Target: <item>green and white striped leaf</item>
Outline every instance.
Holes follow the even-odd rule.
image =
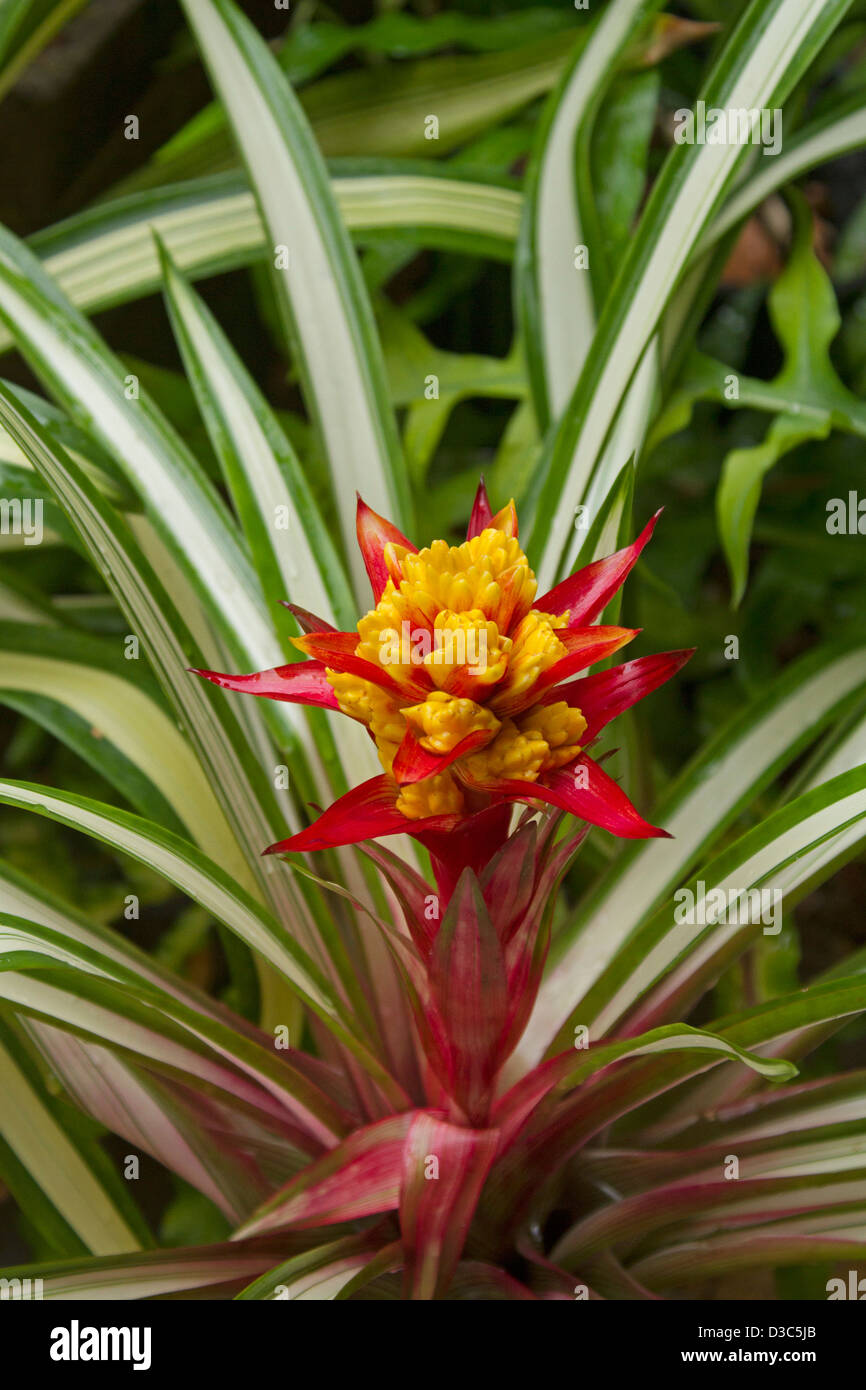
[[[294,936],[327,967],[328,959],[309,913],[315,910],[315,899],[300,892],[290,876],[273,867],[268,874],[260,850],[280,835],[283,825],[260,763],[250,756],[226,702],[210,692],[205,683],[188,675],[188,666],[201,664],[194,645],[127,527],[66,454],[51,445],[29,414],[0,387],[0,420],[26,450],[78,528],[99,571],[123,607],[155,673],[195,749],[238,840],[238,848],[228,860],[220,859],[242,886],[272,903],[281,921],[289,925]],[[299,825],[290,801],[286,798],[280,809],[293,830]]]
[[[355,625],[355,609],[344,568],[323,522],[295,454],[277,420],[202,301],[165,255],[163,259],[165,286],[176,337],[243,527],[269,608],[279,616],[279,604],[287,598],[344,630]],[[343,775],[352,786],[376,774],[379,765],[367,736],[350,720],[337,720],[328,726],[338,747]],[[286,634],[297,628],[286,612]]]
[[[2,387],[32,415],[52,443],[65,451],[109,500],[124,508],[134,508],[137,502],[136,495],[126,482],[119,468],[105,451],[100,448],[94,439],[70,420],[66,414],[39,395],[13,382],[4,380]],[[35,481],[33,464],[28,455],[5,430],[0,429],[0,460],[26,470]],[[12,341],[3,324],[0,328],[0,340],[10,345]]]
[[[236,1296],[240,1301],[332,1301],[375,1259],[382,1246],[369,1234],[348,1236],[294,1256],[274,1267]],[[381,1259],[376,1261],[371,1277],[385,1269],[398,1267],[402,1260],[400,1245],[396,1243],[381,1249]]]
[[[205,1129],[189,1106],[184,1106],[179,1085],[174,1082],[174,1094],[154,1076],[132,1066],[109,1051],[32,1018],[23,1025],[72,1100],[86,1114],[144,1154],[151,1156],[207,1197],[234,1225],[258,1204],[268,1187],[260,1176],[257,1184],[249,1158],[251,1150],[242,1131],[231,1135],[229,1144],[213,1129]],[[301,1164],[305,1156],[297,1154]]]
[[[642,1141],[656,1150],[646,1155],[659,1177],[677,1176],[678,1171],[667,1166],[676,1158],[699,1172],[706,1161],[705,1155],[738,1144],[737,1153],[756,1160],[756,1171],[767,1171],[768,1166],[794,1161],[802,1148],[804,1154],[825,1140],[841,1153],[850,1142],[850,1152],[859,1153],[864,1136],[863,1122],[866,1117],[866,1075],[860,1070],[835,1077],[803,1083],[781,1092],[767,1092],[734,1101],[714,1117],[692,1113],[679,1119],[670,1112],[641,1130]]]
[[[140,297],[160,287],[161,270],[152,232],[160,235],[179,268],[194,279],[261,261],[268,245],[258,206],[245,181],[235,174],[221,175],[100,204],[34,235],[29,244],[73,304],[88,312]],[[339,212],[349,231],[363,242],[380,235],[403,238],[422,245],[511,260],[520,219],[522,196],[518,189],[478,181],[458,169],[409,165],[405,172],[352,172],[351,166],[341,162],[330,183]],[[0,351],[12,344],[5,326],[0,331]]]
[[[116,784],[151,820],[158,805],[204,849],[227,867],[238,860],[237,844],[197,758],[166,711],[156,689],[140,670],[130,679],[135,663],[123,661],[112,642],[58,629],[48,631],[21,623],[0,625],[0,697],[39,720],[43,714],[40,701],[62,709],[74,718],[73,731],[89,735],[85,748],[71,736],[68,741],[113,781],[113,761],[105,756],[107,747],[128,766],[131,776],[117,779]],[[71,730],[46,714],[43,721],[61,738]],[[28,694],[37,700],[22,699]]]
[[[356,1024],[313,961],[258,903],[218,866],[189,843],[161,827],[113,807],[68,793],[51,794],[50,789],[2,780],[0,784],[0,802],[30,810],[82,831],[147,864],[210,912],[260,956],[269,962],[289,983],[298,996],[393,1097],[401,1095],[359,1033]]]
[[[591,275],[575,266],[576,249],[587,242],[587,227],[598,225],[594,213],[587,205],[593,197],[587,178],[589,138],[596,112],[621,56],[648,17],[660,7],[660,0],[609,0],[586,42],[578,44],[538,126],[537,152],[528,169],[518,260],[518,297],[537,414],[542,427],[559,418],[572,393],[594,334],[596,313],[593,300]]]
[[[366,579],[355,557],[355,489],[360,490],[369,504],[405,528],[410,520],[408,495],[374,322],[355,254],[332,197],[327,172],[302,111],[273,55],[250,23],[229,0],[184,0],[184,6],[248,170],[272,248],[285,247],[289,265],[277,271],[281,307],[287,319],[308,401],[325,442],[342,531],[359,598],[366,594]]]
[[[98,205],[34,235],[29,242],[71,302],[86,313],[141,297],[159,287],[161,275],[152,229],[162,237],[180,269],[195,279],[253,263],[265,253],[266,237],[254,196],[236,174],[207,177]],[[345,160],[336,165],[331,187],[344,223],[361,241],[377,234],[409,237],[423,245],[511,259],[522,216],[523,196],[520,190],[476,181],[459,170],[434,165],[422,172],[349,172]],[[866,144],[866,117],[856,96],[849,103],[796,133],[778,157],[764,162],[729,198],[692,254],[696,262],[769,194],[803,173]],[[13,339],[0,324],[0,351],[8,349]]]
[[[640,924],[683,879],[688,870],[747,806],[751,798],[801,752],[833,719],[838,719],[862,697],[866,676],[866,649],[858,648],[813,654],[787,668],[770,689],[709,742],[671,788],[652,815],[675,837],[669,841],[640,843],[622,853],[552,948],[552,962],[540,991],[536,1007],[518,1051],[523,1065],[535,1063],[574,1007],[612,963]]]
[[[621,1256],[638,1242],[654,1245],[673,1236],[682,1241],[699,1239],[731,1225],[757,1236],[769,1222],[803,1213],[821,1212],[827,1215],[866,1202],[866,1169],[860,1168],[841,1178],[834,1174],[801,1174],[780,1178],[747,1178],[741,1171],[736,1182],[726,1180],[720,1163],[712,1175],[705,1179],[698,1177],[656,1188],[612,1205],[578,1223],[556,1244],[552,1259],[568,1268],[578,1268],[581,1260],[615,1244]]]
[[[530,539],[542,588],[549,587],[560,574],[571,512],[583,499],[624,393],[698,240],[719,205],[748,149],[737,145],[680,145],[672,149],[659,176],[605,307],[589,358],[541,466]],[[701,95],[708,107],[758,110],[779,105],[850,6],[847,0],[752,0]]]
[[[162,1070],[251,1105],[265,1116],[301,1125],[309,1141],[331,1147],[344,1132],[345,1118],[334,1102],[295,1065],[289,1052],[276,1053],[266,1035],[239,1028],[210,1010],[190,1005],[113,960],[26,919],[8,917],[0,922],[0,996],[21,1011],[142,1060]]]
[[[866,1009],[866,977],[856,976],[836,979],[779,998],[711,1025],[715,1033],[742,1048],[770,1056],[781,1050],[800,1031],[840,1022],[860,1014]],[[572,1113],[568,1145],[572,1152],[589,1138],[624,1116],[629,1116],[633,1125],[636,1116],[639,1128],[645,1102],[671,1091],[677,1099],[676,1088],[707,1071],[707,1063],[687,1057],[680,1059],[670,1056],[631,1062],[627,1086],[621,1086],[619,1077],[601,1078],[577,1096]],[[700,1108],[689,1105],[688,1114],[691,1120]]]
[[[98,954],[105,961],[116,964],[121,975],[134,976],[176,999],[190,1009],[207,1014],[219,1022],[236,1027],[244,1027],[240,1019],[216,1001],[192,987],[163,965],[152,955],[140,950],[118,934],[90,920],[7,862],[0,858],[0,912],[48,929],[74,946]]]
[[[833,1265],[862,1260],[866,1252],[866,1205],[853,1210],[797,1217],[771,1223],[766,1227],[750,1228],[741,1233],[717,1235],[656,1251],[637,1261],[630,1269],[634,1277],[649,1288],[662,1288],[680,1284],[693,1287],[695,1279],[715,1277],[757,1267],[779,1268],[792,1265],[825,1264]]]
[[[697,915],[705,917],[705,924],[679,922],[673,902],[665,905],[621,951],[612,965],[576,1006],[580,1018],[599,1034],[608,1031],[630,1009],[637,1005],[632,1022],[639,1029],[667,1012],[673,1002],[688,1008],[694,988],[718,973],[724,963],[762,930],[761,908],[756,913],[744,903],[732,923],[707,900],[714,891],[722,891],[727,901],[756,888],[777,893],[787,907],[799,888],[813,879],[819,850],[828,864],[838,858],[840,836],[850,848],[849,832],[856,831],[860,840],[866,832],[866,767],[844,773],[785,806],[739,840],[688,883]],[[763,925],[778,930],[782,925],[774,921]]]
[[[223,638],[234,660],[252,670],[281,664],[283,655],[254,574],[232,522],[216,492],[177,435],[143,393],[138,400],[126,398],[127,371],[43,272],[37,260],[8,232],[0,231],[0,314],[14,332],[16,343],[54,395],[79,419],[85,417],[99,443],[112,455],[142,498],[152,524]],[[268,718],[287,740],[303,777],[306,750],[318,771],[323,791],[327,785],[299,709],[283,704],[269,711]],[[5,426],[23,448],[20,423],[14,426],[4,412]]]
[[[98,1255],[112,1255],[140,1249],[141,1221],[130,1224],[122,1208],[110,1194],[83,1146],[79,1146],[23,1063],[13,1032],[0,1024],[0,1086],[4,1100],[0,1112],[0,1175],[41,1235],[63,1253],[76,1253],[83,1249]]]
[[[175,554],[229,638],[246,629],[240,650],[260,648],[262,666],[280,655],[248,564],[242,554],[228,516],[187,450],[147,399],[126,398],[126,370],[44,274],[37,260],[9,232],[0,233],[0,310],[21,349],[40,376],[74,418],[85,418],[100,444],[114,457],[144,501],[159,533],[174,543]]]
[[[7,1278],[42,1278],[44,1300],[75,1301],[137,1300],[179,1295],[196,1290],[219,1289],[225,1286],[244,1284],[273,1265],[284,1253],[285,1237],[281,1245],[271,1241],[254,1240],[172,1250],[149,1251],[139,1255],[98,1259],[72,1260],[9,1269],[4,1272]]]
[[[206,306],[182,277],[163,248],[162,263],[166,295],[179,348],[252,551],[265,594],[272,603],[285,596],[337,626],[351,623],[355,610],[342,565],[328,535],[295,453],[273,414]],[[276,530],[279,510],[289,513],[281,531]]]
[[[0,784],[0,802],[31,810],[90,835],[147,864],[205,908],[284,974],[317,1014],[336,1021],[338,1006],[312,963],[269,915],[213,861],[187,842],[162,827],[116,808],[69,793],[53,793],[47,788],[2,780]]]

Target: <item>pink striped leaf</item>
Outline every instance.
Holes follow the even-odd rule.
[[[358,1130],[300,1173],[258,1209],[251,1219],[235,1233],[237,1238],[284,1229],[297,1229],[357,1219],[396,1209],[399,1205],[405,1141],[415,1112],[407,1111],[386,1118]]]
[[[507,983],[503,949],[486,907],[476,876],[468,869],[463,873],[446,911],[430,957],[431,986],[450,1044],[452,1093],[473,1124],[484,1118],[486,1096],[500,1063],[498,1044],[506,1022],[508,1006]]]
[[[404,1149],[399,1211],[404,1248],[405,1298],[430,1300],[444,1293],[460,1258],[482,1188],[497,1149],[498,1137],[496,1130],[476,1130],[454,1125],[430,1112],[417,1112],[413,1117]]]

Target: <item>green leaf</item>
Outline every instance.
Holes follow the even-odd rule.
[[[763,444],[735,450],[726,457],[717,496],[717,513],[721,535],[732,578],[733,600],[736,605],[742,597],[747,581],[749,545],[763,477],[781,456],[809,439],[825,439],[834,425],[847,425],[866,436],[866,409],[841,382],[830,359],[830,348],[841,322],[832,283],[814,251],[812,214],[804,200],[798,196],[795,202],[795,236],[788,264],[769,294],[768,305],[771,320],[784,353],[784,363],[777,377],[767,385],[767,394],[777,390],[791,401],[787,411],[775,419]]]
[[[423,61],[373,66],[330,76],[301,92],[299,100],[320,149],[326,156],[430,156],[430,143],[425,134],[427,114],[437,112],[440,123],[438,153],[449,152],[518,111],[551,88],[566,61],[569,36],[547,34],[508,52],[476,56],[448,55]],[[152,162],[123,182],[114,192],[148,188],[232,167],[236,160],[223,127],[223,115],[216,107],[198,130],[182,134],[161,150]]]
[[[866,143],[866,114],[860,92],[854,92],[835,103],[821,117],[805,125],[786,141],[783,150],[771,160],[761,162],[733,193],[699,242],[693,255],[698,259],[777,189],[791,182],[809,169],[829,162]]]
[[[620,403],[696,244],[749,150],[745,147],[680,144],[671,150],[650,196],[604,310],[593,345],[560,426],[544,455],[535,492],[529,548],[537,550],[536,567],[542,588],[547,588],[560,574],[568,528],[569,508],[583,499]],[[709,107],[758,109],[778,106],[848,9],[848,0],[753,0],[723,51],[701,95]]]
[[[355,542],[355,488],[376,509],[404,527],[409,521],[409,500],[375,327],[357,259],[333,200],[325,166],[302,111],[266,44],[230,0],[184,0],[184,6],[214,83],[221,96],[259,204],[277,266],[275,283],[310,409],[325,442],[344,543],[359,599],[366,594],[367,583]]]
[[[124,661],[116,643],[67,631],[33,628],[20,623],[0,625],[0,697],[43,723],[80,752],[146,815],[187,831],[201,847],[211,849],[227,838],[226,822],[198,760],[165,709],[154,682],[140,671],[132,681],[133,663]]]
[[[330,969],[328,958],[303,899],[289,875],[277,872],[266,873],[260,849],[277,838],[281,824],[260,764],[252,757],[225,702],[205,688],[206,683],[188,676],[188,666],[202,664],[195,646],[127,527],[66,454],[52,446],[23,407],[9,397],[0,385],[0,420],[28,453],[41,474],[46,478],[86,543],[95,564],[125,610],[168,699],[207,772],[229,825],[210,846],[238,883],[272,903],[281,921],[290,925],[294,936]],[[292,825],[293,808],[286,802],[284,812]]]
[[[866,1010],[866,977],[842,978],[813,986],[728,1018],[713,1021],[711,1030],[738,1046],[766,1055],[776,1048],[785,1048],[794,1033],[852,1017]],[[576,1147],[621,1116],[637,1114],[639,1119],[645,1102],[678,1086],[707,1070],[706,1063],[689,1058],[666,1057],[634,1062],[631,1066],[627,1087],[618,1086],[616,1078],[602,1079],[577,1099],[573,1115],[574,1125],[567,1142]]]
[[[384,300],[376,307],[393,405],[408,407],[404,432],[404,446],[409,476],[423,498],[427,470],[453,410],[461,401],[474,397],[498,398],[522,400],[527,397],[527,384],[517,344],[504,359],[479,354],[446,352],[431,344],[405,314]]]
[[[790,1080],[797,1074],[797,1068],[789,1062],[779,1059],[767,1059],[737,1047],[727,1039],[709,1031],[697,1029],[684,1024],[667,1025],[618,1041],[598,1045],[588,1050],[585,1057],[577,1058],[557,1089],[563,1092],[576,1087],[596,1073],[614,1062],[628,1058],[659,1055],[663,1053],[683,1051],[706,1051],[720,1054],[719,1060],[732,1059],[739,1061],[763,1077],[777,1081]]]
[[[845,848],[850,849],[849,830],[859,842],[866,831],[862,816],[866,815],[866,769],[860,768],[838,776],[789,803],[730,846],[713,862],[699,870],[686,886],[695,910],[695,922],[681,921],[676,895],[621,949],[615,961],[578,1004],[579,1019],[604,1034],[628,1009],[635,1009],[631,1022],[643,1027],[674,1009],[688,1009],[696,992],[717,976],[725,964],[766,927],[778,930],[778,921],[764,922],[764,900],[752,907],[745,900],[732,915],[718,909],[713,894],[720,891],[728,904],[753,889],[773,891],[776,906],[789,909],[798,889],[815,876],[817,853],[824,864],[833,862],[840,852],[839,837],[846,836]]]
[[[402,1256],[399,1243],[393,1243],[383,1248],[373,1235],[364,1234],[348,1236],[319,1246],[285,1260],[252,1283],[236,1296],[239,1300],[250,1301],[274,1300],[281,1301],[328,1301],[338,1298],[341,1292],[366,1268],[372,1278],[379,1272],[399,1266]]]
[[[240,177],[233,174],[206,178],[144,195],[133,195],[91,208],[35,235],[29,244],[75,306],[89,312],[148,294],[162,284],[159,259],[152,232],[158,232],[179,268],[196,279],[263,260],[268,241],[254,197]],[[342,162],[332,178],[333,195],[346,226],[361,240],[398,236],[411,245],[439,247],[510,260],[519,223],[522,196],[514,188],[481,182],[457,166],[372,164],[367,160],[361,165]],[[13,341],[4,326],[0,326],[0,351]]]
[[[642,922],[657,908],[749,803],[752,797],[813,741],[820,731],[860,700],[866,674],[866,649],[838,649],[814,653],[788,667],[769,689],[713,737],[669,789],[652,816],[674,836],[670,841],[638,844],[623,852],[552,946],[551,960],[535,1009],[518,1051],[524,1066],[537,1061],[552,1036],[578,1000],[614,961]]]
[[[285,1240],[280,1243],[265,1241],[232,1242],[175,1250],[149,1251],[139,1255],[47,1263],[5,1270],[6,1278],[42,1278],[43,1296],[46,1300],[126,1300],[165,1297],[190,1291],[215,1289],[219,1286],[243,1285],[273,1265],[284,1253]]]
[[[23,25],[26,19],[28,11],[32,12],[42,0],[5,0],[0,7],[0,61],[5,60],[15,39],[16,33]]]
[[[259,955],[278,970],[299,997],[395,1099],[402,1095],[358,1032],[356,1024],[313,961],[277,922],[216,864],[190,844],[161,827],[115,808],[69,793],[50,794],[49,789],[3,780],[0,784],[0,802],[26,808],[88,834],[147,864],[208,910]]]
[[[6,96],[29,65],[86,4],[88,0],[47,0],[4,0],[0,8],[0,102]]]
[[[520,312],[538,418],[543,427],[559,418],[571,394],[588,350],[595,324],[591,274],[575,266],[576,248],[591,241],[584,224],[598,225],[589,175],[590,139],[596,114],[618,62],[643,23],[659,6],[656,0],[611,0],[588,35],[582,35],[542,116],[537,135],[536,150],[527,172],[526,198],[518,256],[518,288]]]
[[[803,419],[796,415],[782,414],[774,420],[763,443],[752,447],[735,449],[726,456],[717,494],[716,505],[718,524],[731,577],[732,605],[738,606],[744,594],[748,578],[749,550],[754,520],[758,508],[763,478],[781,457],[807,441],[827,438],[833,424],[829,415],[818,421]]]
[[[606,99],[604,119],[597,124],[593,134],[591,160],[598,220],[603,238],[601,249],[609,281],[621,255],[625,250],[644,192],[650,143],[655,123],[660,79],[656,70],[635,74],[616,79]]]
[[[84,1145],[77,1145],[70,1131],[26,1065],[13,1034],[0,1023],[0,1084],[4,1096],[0,1120],[0,1172],[25,1214],[60,1253],[76,1253],[83,1248],[97,1255],[112,1255],[140,1249],[139,1234],[126,1217],[104,1185]]]

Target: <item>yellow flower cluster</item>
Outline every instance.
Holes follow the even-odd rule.
[[[422,748],[433,754],[447,755],[471,734],[485,734],[488,742],[438,774],[401,788],[397,807],[410,819],[463,811],[465,803],[458,766],[465,782],[483,785],[510,778],[528,781],[577,757],[586,722],[581,712],[561,702],[524,708],[538,677],[566,654],[557,633],[567,619],[531,609],[537,581],[515,537],[490,527],[458,547],[441,540],[416,553],[391,543],[384,548],[390,577],[376,607],[358,622],[357,656],[379,667],[403,692],[398,695],[354,674],[326,672],[342,711],[365,724],[374,737],[382,766],[389,774],[407,728],[411,728]]]

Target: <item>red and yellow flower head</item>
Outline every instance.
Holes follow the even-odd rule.
[[[271,850],[316,850],[408,830],[437,853],[446,835],[452,848],[463,841],[465,863],[487,853],[506,833],[509,802],[547,803],[625,838],[665,835],[642,818],[621,789],[586,752],[607,722],[670,677],[692,653],[680,651],[642,658],[592,676],[572,680],[577,673],[609,657],[637,634],[635,630],[594,623],[622,584],[653,532],[656,515],[632,545],[584,568],[540,598],[535,576],[519,544],[516,510],[512,502],[493,516],[482,482],[475,501],[466,541],[456,546],[439,539],[421,551],[358,499],[358,537],[376,603],[352,632],[340,632],[302,610],[292,608],[305,634],[292,640],[311,659],[248,676],[200,672],[221,687],[338,710],[364,725],[375,743],[383,773],[343,796],[306,829]]]

